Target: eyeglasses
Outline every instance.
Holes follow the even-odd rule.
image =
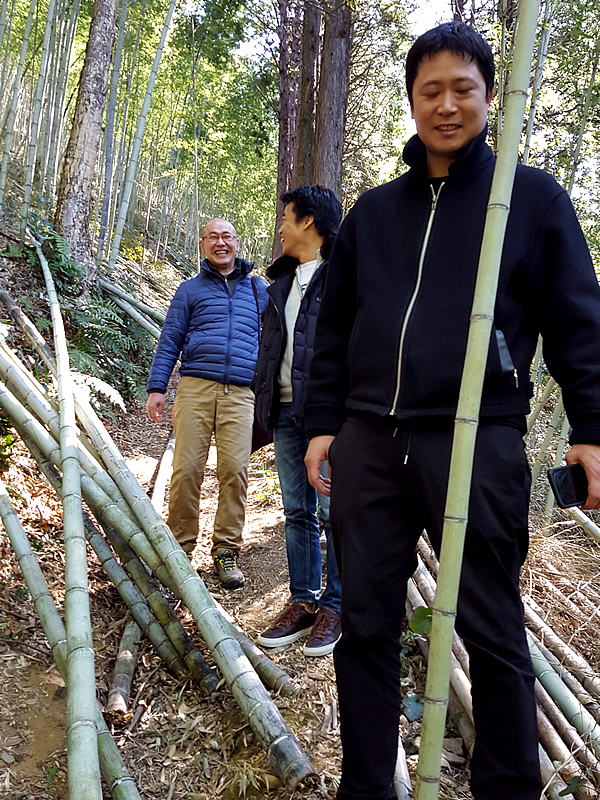
[[[220,239],[225,243],[230,243],[234,241],[238,238],[235,234],[232,234],[228,232],[221,234],[214,232],[212,232],[207,235],[201,238],[204,239],[208,239],[212,243],[216,243]]]

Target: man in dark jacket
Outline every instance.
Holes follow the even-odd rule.
[[[275,281],[268,289],[269,301],[265,315],[255,381],[257,417],[265,427],[273,428],[274,445],[285,514],[285,532],[291,599],[272,626],[258,637],[258,642],[265,647],[282,646],[309,634],[303,652],[311,657],[331,653],[340,636],[340,593],[339,576],[330,534],[327,498],[318,495],[308,482],[304,462],[308,442],[303,428],[302,411],[307,376],[312,354],[317,313],[320,303],[327,256],[342,216],[341,203],[331,190],[316,185],[302,187],[281,196],[285,207],[280,231],[283,254],[269,269],[267,275]],[[327,540],[327,582],[323,592],[318,505]]]
[[[198,536],[199,498],[211,437],[214,431],[217,451],[218,505],[214,523],[212,554],[221,582],[227,588],[240,588],[245,580],[237,561],[242,542],[255,398],[250,387],[257,357],[261,316],[267,304],[266,281],[249,277],[253,265],[237,257],[239,242],[235,229],[226,219],[214,218],[202,230],[202,250],[205,257],[198,275],[182,283],[177,290],[168,311],[147,382],[149,418],[161,422],[167,385],[176,361],[181,358],[180,379],[173,411],[175,446],[167,523],[184,550],[191,554]]]
[[[331,468],[331,521],[342,580],[342,637],[334,653],[339,696],[343,758],[339,800],[392,800],[400,705],[400,636],[407,581],[415,566],[415,544],[424,527],[439,554],[453,430],[480,248],[495,159],[485,142],[487,114],[493,93],[494,65],[490,47],[471,27],[451,21],[419,37],[407,56],[407,89],[417,132],[403,151],[410,170],[396,180],[363,194],[345,219],[331,254],[319,317],[304,414],[310,444],[306,459],[311,484],[326,494],[329,488],[318,469],[327,458]],[[530,395],[529,370],[538,335],[542,333],[547,366],[561,385],[572,432],[568,462],[582,462],[589,480],[588,509],[600,506],[600,291],[585,241],[567,194],[547,173],[518,166],[504,248],[478,430],[456,626],[469,651],[476,739],[471,765],[471,787],[475,800],[539,800],[542,787],[538,759],[534,677],[525,635],[518,574],[527,552],[530,475],[522,440]]]

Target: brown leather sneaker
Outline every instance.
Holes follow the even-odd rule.
[[[317,612],[316,619],[309,638],[303,649],[303,655],[316,657],[326,655],[332,652],[335,646],[341,637],[341,622],[340,613],[332,609],[325,607],[320,607]]]
[[[257,637],[257,642],[265,647],[276,647],[289,644],[310,633],[312,627],[316,617],[316,613],[307,609],[303,603],[295,602],[287,606],[269,629]]]
[[[224,588],[231,589],[241,588],[244,584],[245,580],[244,576],[241,570],[237,565],[237,553],[233,550],[222,548],[218,548],[214,557],[214,564],[219,576],[220,581]]]

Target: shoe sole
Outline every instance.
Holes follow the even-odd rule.
[[[333,652],[334,648],[341,638],[341,634],[336,640],[336,641],[327,645],[320,646],[316,647],[310,647],[307,645],[304,646],[302,651],[305,656],[313,657],[317,657],[327,655]]]
[[[275,638],[267,638],[260,635],[257,638],[257,643],[264,647],[271,648],[282,646],[292,643],[303,637],[308,635],[312,629],[312,625],[310,627],[296,633],[281,637]]]

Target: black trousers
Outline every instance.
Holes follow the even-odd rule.
[[[397,753],[400,701],[400,637],[407,581],[416,566],[415,545],[424,528],[439,556],[454,420],[422,418],[397,424],[364,414],[348,418],[330,451],[332,481],[330,514],[342,585],[342,638],[334,653],[339,698],[343,761],[338,800],[394,800],[392,782]],[[469,652],[476,740],[472,761],[471,789],[475,800],[539,800],[541,791],[533,671],[527,646],[518,582],[528,545],[527,521],[530,475],[519,430],[506,424],[481,424],[478,431],[456,627]]]

